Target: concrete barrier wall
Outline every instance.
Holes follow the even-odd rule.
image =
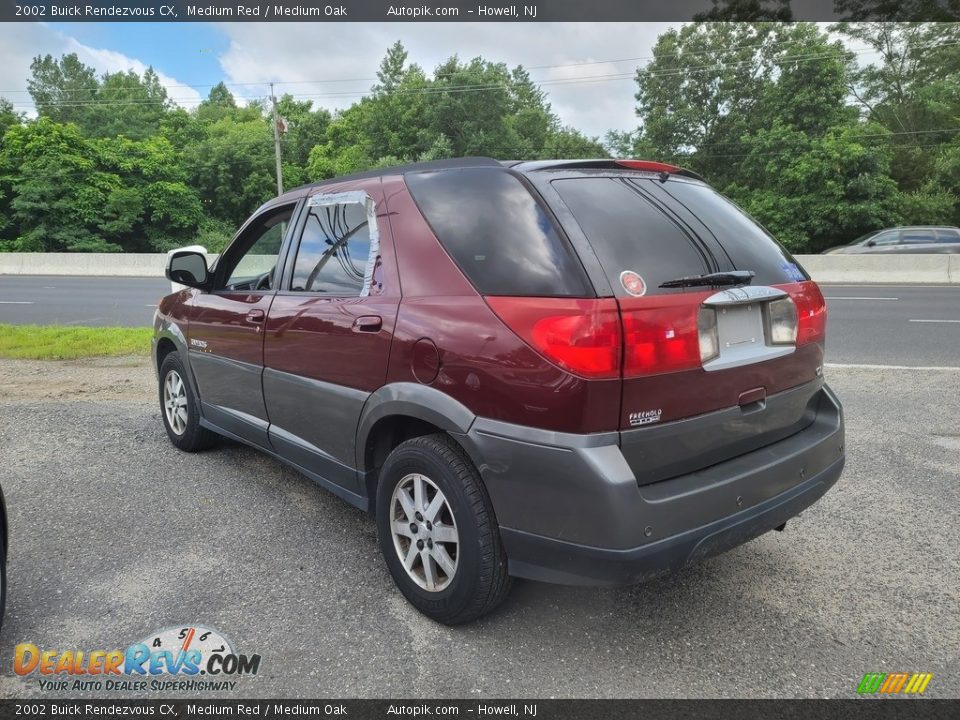
[[[167,260],[167,254],[99,253],[0,253],[0,274],[29,275],[119,276],[132,277],[163,277]],[[217,255],[208,255],[208,265],[215,259]]]
[[[948,255],[801,255],[796,257],[817,282],[862,284],[877,283],[960,284],[960,254]],[[0,274],[153,277],[163,277],[166,261],[166,254],[53,253],[0,253]],[[212,262],[215,256],[210,255],[207,260]]]
[[[920,254],[914,255],[893,254],[889,255],[801,255],[796,258],[816,281],[826,283],[868,284],[873,283],[942,284],[960,284],[960,254]]]

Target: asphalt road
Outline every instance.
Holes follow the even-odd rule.
[[[828,303],[827,362],[923,366],[960,366],[960,286],[902,286],[826,285],[821,287]]]
[[[239,652],[262,655],[260,675],[240,680],[231,697],[752,697],[853,697],[864,672],[932,672],[926,697],[960,697],[960,482],[960,371],[827,368],[827,378],[846,405],[848,466],[838,485],[780,533],[770,533],[742,547],[665,578],[623,589],[584,589],[520,582],[499,612],[466,627],[446,628],[423,618],[395,590],[377,549],[373,521],[300,475],[254,451],[231,444],[192,456],[173,449],[162,430],[152,373],[145,361],[115,359],[68,363],[0,362],[0,467],[10,515],[9,596],[0,645],[0,697],[77,696],[78,691],[41,693],[36,676],[21,680],[10,671],[15,644],[29,641],[45,649],[111,650],[141,639],[158,629],[203,623],[224,633]]]
[[[910,365],[915,366],[960,366],[960,286],[826,286],[822,287],[829,303],[827,361],[833,363]],[[0,323],[19,323],[141,326],[150,324],[157,300],[169,292],[170,284],[163,279],[17,276],[0,276]]]
[[[47,276],[24,276],[0,275],[0,323],[33,324],[56,324],[90,326],[150,326],[157,301],[171,291],[170,282],[163,278]]]

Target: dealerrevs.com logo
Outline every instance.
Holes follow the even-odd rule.
[[[228,640],[218,631],[197,625],[162,630],[128,646],[123,650],[90,650],[42,648],[32,643],[19,643],[14,650],[14,672],[21,677],[36,675],[41,691],[120,691],[125,692],[166,691],[235,690],[237,677],[257,675],[262,657],[258,654],[237,654]]]

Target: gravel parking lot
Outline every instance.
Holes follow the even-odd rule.
[[[846,405],[848,465],[839,485],[780,533],[768,534],[747,545],[667,578],[625,589],[574,589],[522,581],[499,612],[465,628],[440,627],[417,614],[396,591],[378,553],[373,520],[273,460],[234,443],[192,457],[174,450],[162,430],[152,371],[142,358],[58,363],[0,361],[0,477],[10,513],[9,598],[0,646],[0,697],[41,696],[36,676],[21,680],[11,672],[14,645],[27,641],[52,650],[121,648],[161,628],[198,623],[220,629],[240,652],[263,656],[259,676],[239,680],[234,697],[852,697],[864,672],[933,672],[928,697],[960,697],[960,372],[827,368],[828,379]]]

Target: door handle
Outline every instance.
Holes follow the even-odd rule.
[[[378,332],[382,327],[382,318],[379,316],[374,316],[363,316],[356,318],[353,324],[354,331],[361,332]]]
[[[253,309],[248,312],[246,316],[247,321],[251,323],[256,323],[258,324],[263,322],[265,318],[265,314],[263,310],[257,309]]]

